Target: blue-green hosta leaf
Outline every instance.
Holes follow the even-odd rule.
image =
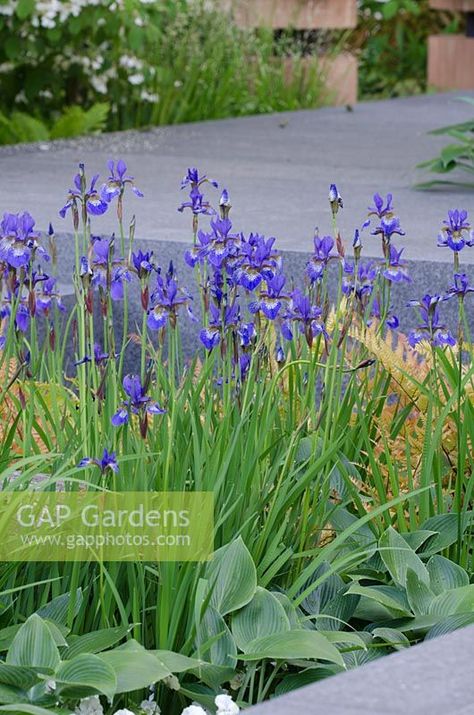
[[[76,692],[79,697],[100,693],[112,699],[117,690],[117,677],[112,665],[105,662],[97,655],[85,653],[81,653],[72,659],[61,663],[54,674],[54,678],[57,688],[57,692],[72,698]]]
[[[82,589],[78,588],[73,596],[68,592],[53,599],[35,612],[41,617],[62,625],[66,626],[68,615],[71,609],[73,616],[76,616],[81,606],[83,598],[82,593]]]
[[[54,711],[28,703],[17,702],[17,703],[9,705],[4,705],[0,706],[0,712],[6,712],[13,713],[13,715],[52,715],[52,711],[56,715],[70,715],[70,709],[62,708],[55,708]]]
[[[315,620],[315,625],[318,631],[331,630],[337,631],[347,624],[353,615],[359,603],[360,597],[355,594],[347,594],[348,586],[344,585],[336,595],[321,608],[321,613]]]
[[[209,604],[197,628],[196,637],[196,648],[198,657],[202,658],[214,665],[229,667],[235,667],[236,661],[237,648],[233,637],[223,618],[220,614],[213,606]]]
[[[464,586],[447,591],[437,596],[432,602],[430,610],[430,614],[440,616],[447,616],[464,613],[469,613],[474,611],[474,584]]]
[[[436,535],[436,532],[427,530],[420,530],[422,529],[416,531],[403,533],[402,536],[407,543],[414,551],[418,551],[423,544],[430,538]]]
[[[232,620],[232,633],[239,649],[246,652],[251,642],[261,637],[290,630],[290,623],[283,607],[274,595],[265,589],[257,587],[254,597],[248,604],[234,614]]]
[[[427,585],[429,584],[429,575],[425,566],[417,554],[410,548],[405,540],[393,527],[389,527],[381,536],[379,542],[379,552],[384,562],[386,567],[395,583],[400,586],[405,587],[406,585],[407,570],[411,569],[415,572],[419,579]]]
[[[23,690],[28,690],[40,681],[36,669],[34,668],[23,666],[7,664],[2,662],[0,665],[0,684],[9,685],[17,687]]]
[[[355,617],[370,621],[383,620],[390,618],[399,618],[405,616],[411,616],[412,614],[404,591],[393,586],[378,585],[374,586],[363,586],[357,583],[353,583],[349,588],[347,594],[355,594],[361,597],[355,612]],[[371,610],[371,601],[375,607],[380,607],[379,609]]]
[[[118,627],[102,629],[85,634],[70,640],[70,647],[63,653],[62,658],[65,660],[69,660],[82,653],[97,653],[110,648],[125,637],[130,630],[130,626],[118,626]]]
[[[430,586],[434,593],[438,595],[448,590],[468,585],[469,583],[469,577],[466,571],[450,560],[440,555],[433,555],[427,563],[427,567],[430,578]]]
[[[309,668],[301,672],[285,676],[280,682],[275,689],[275,695],[280,696],[313,683],[324,679],[332,675],[339,673],[342,669],[338,666],[330,665],[332,666],[320,666],[312,668]]]
[[[344,648],[354,647],[358,649],[360,648],[364,650],[366,649],[366,643],[363,636],[359,633],[355,631],[339,631],[330,630],[326,631],[318,631],[327,638],[329,642],[334,643]]]
[[[171,672],[161,664],[157,657],[134,640],[129,640],[124,645],[97,655],[96,657],[102,660],[114,670],[117,680],[116,694],[123,693],[147,687],[169,676]]]
[[[400,631],[396,629],[388,627],[377,627],[372,632],[373,638],[379,638],[392,647],[397,650],[403,650],[411,645],[409,639]]]
[[[277,599],[282,606],[285,612],[290,623],[291,630],[292,629],[301,627],[299,615],[299,612],[294,606],[287,595],[284,593],[276,591],[271,591],[272,595]]]
[[[253,661],[266,659],[279,660],[295,660],[299,659],[322,660],[344,666],[343,658],[335,646],[324,636],[316,631],[296,630],[284,633],[276,634],[261,638],[254,641],[248,647],[249,652],[238,658],[247,661]]]
[[[301,607],[310,615],[316,615],[323,611],[325,607],[337,594],[344,586],[344,580],[336,573],[332,573],[331,565],[327,562],[323,562],[316,570],[309,581],[303,587],[300,591],[306,592],[313,583],[317,584],[308,594],[301,603]],[[322,577],[325,577],[321,583],[317,583]]]
[[[17,665],[37,668],[42,671],[49,672],[54,671],[60,661],[60,655],[50,629],[40,616],[34,614],[29,617],[16,634],[8,651],[6,659],[6,663],[10,665]]]
[[[431,639],[454,631],[460,628],[465,627],[474,623],[474,611],[470,613],[464,613],[452,615],[442,619],[428,631],[425,637],[425,640]]]
[[[413,614],[416,616],[429,615],[431,604],[435,597],[434,593],[425,582],[419,579],[417,574],[410,568],[407,570],[406,581],[406,589],[408,601]]]
[[[0,704],[11,704],[15,703],[28,702],[27,693],[21,690],[20,688],[8,685],[0,684]]]
[[[257,574],[253,560],[241,537],[219,549],[215,553],[212,560],[207,565],[205,575],[212,592],[211,603],[222,616],[245,606],[254,596],[257,585]]]
[[[429,539],[423,546],[421,550],[423,556],[431,556],[447,548],[457,541],[458,535],[458,516],[454,513],[448,513],[431,517],[421,525],[421,529],[428,530],[436,532],[436,536]],[[463,527],[463,532],[467,527],[471,519],[472,521],[472,514],[470,513],[465,515]]]
[[[204,664],[203,662],[193,658],[188,657],[172,651],[164,650],[155,650],[150,651],[160,662],[164,668],[168,669],[171,673],[179,673],[189,671],[195,669]]]

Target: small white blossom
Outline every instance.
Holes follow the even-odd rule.
[[[233,700],[231,696],[226,694],[221,694],[216,697],[214,702],[217,708],[217,715],[236,715],[240,712],[240,708],[238,706]]]
[[[140,705],[141,711],[147,715],[160,715],[161,711],[158,705],[154,700],[154,694],[152,693],[148,699],[142,701]]]
[[[114,715],[133,715],[135,714],[131,711],[125,708],[123,709],[121,709],[115,712]]]
[[[199,705],[191,704],[193,705],[189,706],[182,711],[182,715],[207,715],[206,711],[200,706]]]
[[[76,715],[103,715],[103,709],[99,699],[99,696],[95,695],[82,699],[79,704],[74,711]]]

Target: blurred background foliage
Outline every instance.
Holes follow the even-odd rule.
[[[426,91],[426,37],[434,32],[458,30],[460,21],[455,15],[430,11],[427,0],[359,0],[359,25],[353,32],[314,33],[304,36],[300,33],[242,30],[210,0],[0,0],[0,144],[74,136],[102,130],[116,130],[321,106],[330,101],[317,60],[309,64],[305,60],[309,50],[317,56],[320,46],[336,53],[342,48],[357,52],[360,60],[360,98],[395,96]]]

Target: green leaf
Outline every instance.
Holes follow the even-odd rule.
[[[465,613],[474,611],[474,584],[473,584],[449,590],[437,596],[433,601],[430,608],[430,614],[440,616],[448,616],[456,614]]]
[[[341,672],[339,667],[331,666],[321,666],[313,668],[309,668],[301,672],[285,676],[280,682],[275,689],[275,695],[278,696],[288,693],[326,678],[331,675]]]
[[[414,615],[417,616],[428,615],[430,612],[430,607],[435,595],[431,590],[427,584],[420,580],[415,572],[410,567],[407,571],[406,582],[407,596],[410,607]]]
[[[109,651],[104,652],[96,656],[114,669],[117,680],[116,694],[123,693],[145,688],[169,676],[171,672],[161,664],[157,657],[134,640],[130,640],[124,645]]]
[[[11,704],[15,703],[28,702],[28,698],[26,693],[17,687],[0,684],[0,704]]]
[[[172,651],[164,650],[152,650],[154,651],[148,651],[154,655],[165,669],[169,670],[170,673],[179,673],[189,671],[198,668],[205,663],[193,658],[188,657]]]
[[[235,657],[237,653],[236,645],[231,633],[223,618],[213,606],[209,604],[197,628],[196,639],[196,645],[198,657],[203,657],[213,664],[228,667],[235,667],[236,662]]]
[[[110,648],[125,637],[130,630],[130,626],[119,626],[119,627],[103,629],[91,632],[78,637],[74,639],[69,647],[62,655],[63,660],[69,660],[82,653],[96,653]]]
[[[24,666],[12,665],[1,662],[0,665],[0,683],[17,687],[23,690],[28,690],[40,681],[37,671],[33,668]]]
[[[425,566],[417,554],[411,549],[403,538],[393,527],[389,527],[381,536],[379,542],[379,552],[394,582],[402,587],[406,586],[407,571],[409,568],[413,570],[421,581],[428,585],[429,583],[429,576]]]
[[[245,652],[251,642],[266,635],[290,631],[290,623],[282,605],[270,592],[265,589],[258,587],[252,600],[243,608],[232,616],[232,633],[238,647]]]
[[[407,637],[402,633],[394,628],[384,627],[377,627],[372,632],[373,638],[378,638],[397,650],[403,650],[411,645]]]
[[[396,618],[412,615],[410,609],[405,592],[395,587],[379,585],[368,587],[355,583],[349,587],[347,593],[362,596],[355,612],[355,617],[370,621],[377,620],[382,620],[386,618]],[[379,606],[381,610],[372,611],[370,607],[370,601],[374,602],[375,606]]]
[[[255,565],[250,554],[241,537],[216,551],[212,560],[207,565],[205,577],[209,582],[212,593],[210,602],[222,616],[245,606],[254,596],[257,585],[257,577]]]
[[[19,0],[15,11],[17,16],[21,21],[32,15],[35,9],[35,0]]]
[[[60,655],[50,629],[44,621],[37,614],[33,614],[22,626],[16,635],[8,651],[6,659],[6,663],[10,665],[14,665],[34,667],[48,672],[54,671],[60,661]]]
[[[62,662],[56,670],[54,678],[59,692],[65,696],[73,697],[74,689],[79,688],[79,697],[85,697],[81,689],[86,688],[89,694],[101,693],[112,699],[116,692],[117,688],[117,677],[115,671],[111,665],[103,661],[98,655],[82,653],[70,660]]]
[[[450,560],[440,555],[433,555],[427,563],[427,568],[430,578],[430,585],[433,592],[438,595],[448,590],[468,585],[469,583],[469,577],[466,571]]]
[[[422,552],[423,556],[430,556],[442,551],[457,541],[458,535],[458,516],[454,513],[448,513],[430,517],[420,528],[433,531],[437,534],[427,541],[423,547]],[[463,532],[467,526],[468,521],[466,517],[464,525]]]
[[[67,625],[68,613],[70,608],[71,596],[70,591],[53,599],[36,611],[37,615],[44,619],[48,619],[57,623],[65,626]],[[77,615],[82,604],[82,589],[78,588],[73,599],[74,600],[72,612],[74,617]]]
[[[339,665],[344,666],[343,658],[335,646],[331,644],[327,638],[316,631],[300,630],[271,635],[256,640],[249,644],[249,651],[244,655],[239,656],[239,660],[252,661],[267,659],[278,660],[315,659],[328,661]]]
[[[458,629],[463,628],[474,623],[474,610],[473,612],[457,614],[447,617],[441,620],[429,630],[425,637],[425,641],[454,631]]]

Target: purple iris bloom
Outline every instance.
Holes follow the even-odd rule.
[[[139,249],[137,253],[132,252],[131,257],[133,266],[140,280],[148,277],[150,273],[154,270],[154,266],[152,260],[153,252],[143,252]]]
[[[345,259],[343,266],[344,276],[342,286],[342,291],[346,296],[355,291],[357,296],[360,300],[366,295],[371,295],[374,288],[374,283],[378,273],[378,269],[374,261],[369,261],[357,264],[357,281],[354,280],[355,269],[355,265]]]
[[[63,313],[66,309],[62,302],[60,294],[56,291],[56,285],[57,279],[53,277],[47,277],[46,275],[45,280],[41,281],[39,289],[36,296],[36,306],[39,311],[45,315],[49,315],[48,314],[54,303],[55,303],[58,309]]]
[[[468,278],[466,274],[454,273],[454,283],[449,287],[448,292],[448,297],[452,297],[457,296],[462,299],[469,293],[474,291],[474,287],[470,287]]]
[[[190,185],[191,188],[198,187],[204,183],[207,182],[214,186],[216,188],[218,188],[218,184],[215,180],[208,179],[206,175],[199,176],[198,168],[188,168],[187,172],[182,180],[181,185],[181,189],[183,189]]]
[[[96,187],[99,176],[99,174],[94,175],[88,190],[86,188],[84,169],[84,165],[79,163],[79,173],[74,176],[74,188],[70,189],[67,196],[67,201],[63,208],[59,211],[59,215],[64,219],[69,209],[76,210],[78,203],[85,207],[88,214],[95,215],[102,215],[107,211],[108,203],[102,199]]]
[[[92,278],[91,282],[93,287],[98,287],[105,292],[110,286],[110,295],[113,301],[118,301],[122,300],[124,295],[123,284],[131,281],[131,275],[124,264],[123,259],[113,259],[113,239],[95,239],[93,242],[93,257],[90,267],[92,271]],[[81,272],[87,268],[86,264],[81,264]]]
[[[35,222],[32,216],[27,212],[17,214],[5,213],[0,224],[0,260],[4,261],[14,268],[27,267],[31,260],[38,254],[48,262],[50,258],[38,242],[39,234],[34,231]]]
[[[174,271],[170,263],[170,269],[164,279],[159,271],[157,277],[157,286],[151,297],[153,306],[148,312],[147,326],[153,330],[158,330],[162,328],[169,322],[172,328],[176,328],[177,316],[178,311],[182,306],[186,307],[187,312],[191,320],[195,321],[196,319],[191,310],[191,296],[180,288],[173,276]]]
[[[224,316],[218,307],[211,303],[209,308],[210,312],[210,317],[208,326],[200,331],[200,340],[209,352],[220,343],[223,332],[228,328],[235,327],[238,323],[240,310],[238,304],[231,306],[227,306],[224,310]]]
[[[261,311],[264,316],[270,320],[274,320],[280,311],[284,302],[289,301],[289,296],[282,293],[286,280],[285,276],[280,272],[266,281],[266,290],[262,291],[258,299],[249,303],[249,310],[253,315]]]
[[[115,473],[119,473],[119,468],[115,452],[110,452],[105,448],[101,459],[86,457],[81,460],[78,465],[78,468],[89,467],[87,466],[98,466],[103,476],[108,469]]]
[[[458,252],[466,246],[474,246],[474,236],[470,230],[471,227],[468,221],[468,213],[464,210],[453,210],[448,212],[448,220],[443,221],[444,225],[438,237],[437,245],[440,247],[448,247],[455,252]]]
[[[109,358],[109,353],[105,353],[101,347],[99,343],[94,343],[94,353],[93,357],[88,355],[84,356],[80,361],[75,362],[75,367],[76,366],[93,362],[98,365],[106,363]]]
[[[231,233],[232,223],[228,218],[215,218],[210,221],[211,232],[207,233],[200,230],[197,235],[198,243],[191,249],[185,252],[185,261],[193,268],[198,262],[202,264],[207,259],[213,267],[219,269],[227,262],[229,258],[236,258],[238,254],[238,235]]]
[[[389,329],[393,330],[397,330],[400,324],[398,317],[393,313],[393,307],[391,306],[388,312],[388,315],[385,316],[385,324]],[[369,328],[373,321],[373,317],[380,321],[382,317],[379,300],[375,299],[372,304],[369,319],[367,320],[367,324]]]
[[[314,251],[306,267],[306,272],[310,279],[311,283],[319,281],[322,279],[325,269],[330,260],[339,257],[337,253],[333,253],[334,241],[331,236],[325,236],[321,238],[316,234],[314,237]]]
[[[15,329],[25,334],[29,328],[31,315],[26,299],[22,298],[16,307],[15,318]],[[0,320],[7,320],[11,317],[12,296],[13,295],[8,291],[0,308]]]
[[[124,161],[119,159],[115,168],[115,163],[112,159],[108,163],[108,167],[110,174],[107,180],[103,185],[101,189],[101,197],[104,202],[109,203],[116,197],[122,195],[127,184],[130,186],[135,195],[141,198],[145,195],[135,186],[133,177],[126,175],[127,167]]]
[[[327,338],[327,334],[323,325],[320,320],[323,311],[317,306],[311,304],[309,297],[305,295],[298,289],[292,291],[290,303],[282,316],[284,322],[282,323],[281,330],[284,337],[288,340],[293,340],[292,322],[296,322],[301,333],[305,335],[309,347],[311,347],[315,335],[322,334]]]
[[[382,271],[382,275],[389,281],[398,283],[403,281],[412,282],[405,268],[405,261],[401,260],[401,256],[403,252],[403,247],[399,252],[392,243],[389,247],[389,262],[387,267]]]
[[[254,323],[250,322],[248,323],[241,323],[237,329],[237,333],[240,339],[240,343],[241,347],[245,348],[250,346],[253,342],[256,336],[256,331]]]
[[[178,207],[178,211],[182,213],[186,209],[190,209],[195,216],[200,214],[207,215],[213,215],[216,213],[209,201],[207,201],[197,187],[193,187],[190,192],[189,197],[189,201],[184,202]]]
[[[409,307],[417,307],[421,315],[422,323],[409,333],[408,340],[410,345],[414,347],[422,341],[426,340],[436,347],[441,347],[445,345],[453,346],[457,343],[445,325],[441,323],[439,313],[439,304],[448,298],[437,295],[432,296],[427,293],[420,301],[414,300],[408,302]]]
[[[381,195],[376,192],[374,196],[373,195],[374,206],[368,207],[369,215],[374,215],[381,219],[385,217],[390,218],[393,214],[394,209],[392,205],[393,197],[391,193],[387,194],[385,202]]]
[[[381,220],[379,225],[373,232],[372,230],[372,235],[381,235],[383,240],[385,244],[389,244],[393,235],[396,234],[402,236],[406,234],[401,228],[399,219],[395,217],[390,217],[384,216]]]
[[[271,280],[281,267],[281,257],[273,247],[275,240],[274,236],[268,239],[257,234],[250,234],[248,241],[242,236],[240,247],[240,259],[235,275],[237,282],[247,290],[252,291],[264,280]]]
[[[332,212],[334,217],[338,212],[339,208],[343,209],[343,201],[341,196],[336,185],[337,184],[331,184],[329,190],[329,196],[328,196],[331,207]]]
[[[165,414],[166,410],[162,409],[156,401],[154,401],[148,396],[139,376],[128,374],[123,381],[124,392],[128,395],[128,399],[123,402],[121,407],[112,418],[112,424],[117,427],[128,423],[130,413],[139,415],[143,418],[147,414]]]

